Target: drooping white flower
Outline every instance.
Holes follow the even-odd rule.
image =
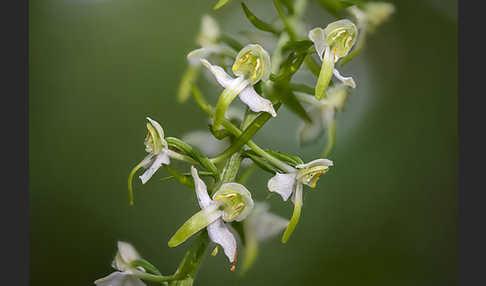
[[[243,185],[236,183],[224,183],[214,194],[211,199],[208,194],[206,184],[199,178],[196,167],[191,166],[191,173],[194,180],[196,194],[201,210],[184,223],[171,238],[168,243],[169,247],[173,247],[177,246],[202,229],[206,227],[210,239],[221,246],[225,254],[231,263],[235,263],[236,259],[237,249],[236,239],[225,222],[238,221],[244,220],[250,213],[254,204],[250,193]]]
[[[164,132],[160,124],[156,121],[148,117],[147,118],[148,121],[146,125],[147,129],[147,134],[144,143],[146,147],[145,149],[149,154],[136,166],[132,170],[129,176],[128,182],[128,186],[130,198],[130,204],[133,204],[132,179],[136,171],[142,167],[147,170],[139,177],[142,183],[144,185],[163,164],[167,165],[170,164],[170,158],[181,158],[181,155],[169,149],[166,141],[164,137]]]
[[[296,95],[301,101],[310,105],[308,112],[313,122],[303,122],[299,129],[299,138],[301,143],[306,143],[317,139],[322,132],[324,127],[333,128],[335,114],[337,110],[342,110],[349,93],[346,85],[342,84],[338,84],[326,90],[327,96],[319,101],[313,97],[305,95]]]
[[[245,255],[242,263],[241,272],[246,272],[254,262],[258,253],[258,247],[259,243],[267,239],[276,235],[286,228],[289,222],[290,221],[270,212],[269,209],[269,205],[265,202],[256,202],[253,210],[246,220],[243,221],[243,230],[245,242]]]
[[[141,258],[137,251],[131,244],[124,242],[119,241],[117,244],[118,250],[116,255],[112,263],[112,267],[117,270],[105,277],[99,279],[94,282],[97,286],[145,286],[145,284],[138,278],[133,275],[139,272],[146,272],[142,267],[135,267],[130,264],[136,260]]]
[[[334,68],[336,62],[341,58],[347,55],[355,43],[358,32],[356,25],[348,19],[343,19],[331,23],[324,29],[318,27],[309,31],[308,37],[314,44],[315,49],[319,57],[322,61],[321,69],[315,90],[315,97],[319,100],[323,97],[333,74],[338,80],[355,89],[356,85],[352,77],[345,77],[340,74],[338,70]]]
[[[267,186],[270,192],[278,193],[286,202],[292,194],[292,200],[294,204],[294,209],[292,217],[282,238],[282,242],[286,242],[295,228],[299,220],[301,209],[303,203],[302,194],[303,186],[304,184],[313,188],[315,187],[320,176],[327,172],[330,166],[333,166],[333,161],[326,159],[317,159],[305,164],[296,165],[295,171],[287,173],[278,173],[269,180]]]
[[[213,127],[217,128],[221,122],[228,107],[237,95],[253,112],[267,112],[276,117],[276,113],[270,100],[261,97],[252,86],[262,80],[268,80],[271,68],[269,55],[259,44],[251,44],[244,47],[238,54],[232,67],[232,70],[236,78],[234,78],[225,72],[223,68],[219,66],[210,64],[206,59],[201,59],[201,63],[213,74],[220,85],[225,88],[219,99],[217,104],[214,118]]]

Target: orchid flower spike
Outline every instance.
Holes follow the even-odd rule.
[[[244,220],[250,213],[253,208],[254,203],[252,199],[251,194],[243,185],[236,183],[225,183],[217,190],[211,199],[208,194],[206,184],[200,179],[196,168],[191,165],[191,173],[194,180],[195,188],[196,193],[201,210],[185,222],[170,239],[168,243],[168,247],[175,247],[182,243],[199,231],[206,227],[210,239],[221,246],[229,260],[234,266],[236,262],[237,248],[236,240],[229,227],[225,222],[240,221]]]
[[[117,270],[109,275],[105,277],[99,279],[93,282],[98,286],[145,286],[145,284],[138,278],[134,276],[138,273],[142,273],[146,272],[144,268],[140,266],[136,267],[132,265],[132,262],[141,259],[140,255],[132,245],[126,242],[118,241],[117,246],[118,246],[118,250],[114,259],[112,263],[112,267]]]
[[[300,164],[295,166],[296,168],[294,172],[284,173],[278,173],[268,181],[267,186],[270,192],[275,192],[281,195],[281,196],[285,202],[292,194],[292,200],[294,204],[294,209],[292,217],[282,237],[282,242],[286,243],[294,230],[300,218],[300,215],[303,202],[302,195],[303,186],[304,184],[314,188],[320,176],[327,172],[330,166],[333,166],[333,161],[326,159],[317,159],[305,164]]]
[[[270,100],[262,97],[256,92],[253,86],[261,80],[268,80],[270,73],[270,56],[259,44],[251,44],[244,47],[238,54],[232,67],[232,70],[236,78],[234,78],[227,74],[222,67],[210,64],[206,59],[201,59],[202,64],[213,74],[220,85],[225,88],[222,93],[217,103],[213,123],[213,127],[216,131],[220,124],[229,105],[238,96],[253,112],[267,112],[275,117],[276,113]]]
[[[348,19],[342,19],[329,24],[325,29],[319,28],[315,28],[310,31],[308,35],[309,38],[314,44],[315,49],[319,57],[322,61],[322,65],[315,89],[315,96],[318,100],[322,99],[333,75],[345,84],[355,89],[356,85],[352,77],[343,77],[338,70],[334,68],[336,62],[341,58],[347,55],[355,43],[358,32],[356,25]]]
[[[257,256],[259,243],[276,235],[282,231],[287,227],[289,220],[283,218],[270,212],[268,203],[264,202],[256,202],[253,210],[247,219],[243,221],[243,230],[245,241],[245,255],[242,264],[241,273],[246,272],[253,264]]]
[[[308,143],[317,139],[322,133],[322,132],[326,126],[329,132],[328,136],[333,136],[333,130],[335,123],[335,114],[337,110],[342,110],[349,94],[349,87],[343,84],[338,84],[327,89],[325,98],[318,100],[313,97],[306,95],[296,95],[301,101],[310,105],[308,112],[313,122],[303,122],[299,129],[299,139],[301,143]]]
[[[143,167],[147,170],[139,177],[142,183],[144,185],[163,164],[169,165],[171,156],[173,158],[181,159],[182,155],[169,149],[166,141],[164,138],[164,132],[160,124],[156,121],[148,117],[146,118],[148,121],[146,125],[147,129],[147,134],[144,143],[146,147],[145,149],[149,154],[137,165],[132,170],[128,179],[128,185],[130,201],[130,205],[133,205],[133,200],[132,179],[137,170]]]

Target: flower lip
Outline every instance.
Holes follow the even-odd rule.
[[[268,80],[270,73],[271,69],[270,64],[270,57],[267,51],[264,50],[260,45],[256,44],[249,44],[242,49],[237,55],[234,63],[232,67],[233,73],[237,76],[248,76],[252,84],[256,84],[260,80]]]
[[[245,219],[250,213],[253,208],[254,204],[252,199],[251,194],[243,185],[236,183],[226,183],[221,186],[219,190],[214,193],[213,197],[213,201],[217,201],[223,209],[223,213],[222,217],[224,221],[229,222],[236,220],[237,221],[241,221]]]

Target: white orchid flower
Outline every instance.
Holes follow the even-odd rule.
[[[363,8],[361,9],[356,6],[352,6],[347,9],[356,19],[360,32],[365,30],[370,33],[374,33],[377,27],[389,19],[390,16],[394,13],[395,9],[394,5],[390,3],[384,2],[367,2],[363,4]]]
[[[318,138],[324,129],[324,126],[328,128],[329,136],[333,136],[333,129],[335,126],[335,114],[337,110],[342,110],[349,94],[349,88],[343,84],[338,84],[329,88],[328,88],[326,97],[320,100],[318,100],[311,96],[298,94],[297,96],[299,100],[310,105],[308,112],[313,122],[303,122],[299,129],[299,138],[301,143],[307,143],[313,141]]]
[[[206,14],[201,17],[201,24],[199,33],[196,39],[196,43],[201,47],[191,51],[187,55],[187,59],[189,63],[189,66],[183,74],[179,87],[177,97],[180,102],[186,101],[190,95],[192,85],[198,76],[201,65],[200,59],[205,58],[209,58],[213,56],[224,55],[229,57],[233,57],[237,54],[235,51],[220,42],[221,31],[219,26],[215,19]]]
[[[395,9],[394,5],[390,3],[382,2],[367,2],[363,4],[362,9],[355,6],[348,7],[347,10],[356,20],[357,26],[359,30],[359,35],[356,42],[354,49],[346,56],[339,62],[341,66],[348,62],[361,52],[365,45],[367,34],[373,34],[378,26],[379,26],[384,22],[394,13]]]
[[[139,178],[144,185],[163,164],[168,165],[170,164],[170,158],[174,158],[184,160],[184,156],[169,149],[166,141],[164,137],[164,132],[160,124],[156,121],[148,117],[147,118],[148,121],[146,125],[147,129],[147,134],[144,143],[146,147],[145,149],[149,154],[137,165],[132,170],[128,179],[128,186],[130,198],[130,203],[132,206],[133,202],[132,179],[137,170],[143,167],[146,170]]]
[[[98,286],[145,286],[145,284],[138,278],[133,275],[139,272],[146,272],[141,266],[135,267],[131,265],[132,262],[141,258],[137,251],[131,244],[124,242],[119,241],[117,244],[118,250],[116,255],[112,263],[112,267],[117,270],[105,277],[99,279],[93,282]]]
[[[234,265],[236,261],[237,247],[236,240],[228,225],[224,222],[240,221],[244,220],[250,213],[254,204],[250,193],[243,185],[236,183],[224,183],[214,194],[211,199],[208,194],[206,184],[200,179],[196,168],[191,165],[191,173],[194,180],[195,188],[196,193],[201,210],[185,222],[170,239],[168,243],[168,247],[175,247],[182,243],[199,231],[206,227],[210,239],[221,246],[229,260]]]
[[[227,108],[237,95],[253,112],[267,112],[275,117],[276,113],[270,100],[262,97],[254,90],[253,85],[257,83],[261,80],[268,80],[270,73],[270,56],[259,44],[251,44],[244,47],[238,54],[232,67],[232,70],[236,78],[234,78],[225,72],[223,68],[219,66],[210,64],[206,59],[201,59],[201,63],[213,74],[220,85],[225,88],[220,97],[216,106],[215,114],[213,124],[213,128],[217,129],[223,118]]]
[[[255,260],[258,253],[258,247],[259,243],[267,239],[276,235],[286,228],[289,222],[290,221],[270,212],[268,203],[264,202],[255,202],[254,208],[253,210],[246,220],[243,221],[243,230],[245,241],[245,255],[242,264],[241,272],[244,273],[251,267]]]
[[[292,194],[292,200],[294,204],[294,209],[292,217],[282,238],[282,242],[286,243],[296,226],[299,220],[303,201],[302,196],[303,186],[304,184],[314,188],[320,176],[327,172],[330,166],[333,166],[333,161],[326,159],[317,159],[305,164],[300,164],[295,166],[295,171],[287,173],[278,173],[268,181],[267,186],[270,192],[274,192],[280,194],[284,201],[287,201]]]
[[[355,43],[358,32],[356,25],[348,19],[343,19],[331,23],[324,29],[318,27],[311,30],[308,35],[309,38],[314,44],[315,49],[319,57],[322,61],[321,69],[315,89],[315,95],[318,100],[322,99],[328,86],[333,74],[338,80],[355,89],[356,85],[352,77],[345,77],[340,74],[338,70],[334,68],[336,62],[341,58],[347,55]]]

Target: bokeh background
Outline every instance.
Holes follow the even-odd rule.
[[[93,281],[111,272],[110,263],[115,252],[117,240],[129,241],[147,258],[168,274],[174,271],[189,243],[173,249],[167,247],[167,240],[183,222],[198,209],[193,191],[170,181],[161,183],[153,179],[144,186],[135,182],[135,207],[128,207],[126,180],[130,169],[144,157],[145,116],[150,116],[162,123],[167,135],[180,137],[189,130],[206,128],[206,118],[191,100],[183,105],[177,104],[175,97],[179,80],[186,66],[185,54],[198,46],[194,43],[202,13],[210,13],[222,24],[223,30],[243,39],[237,32],[252,29],[245,19],[237,0],[216,12],[210,10],[216,1],[120,0],[43,0],[30,2],[30,96],[29,100],[30,148],[30,263],[31,285],[94,285]],[[331,157],[336,166],[319,181],[317,189],[305,191],[303,216],[291,240],[284,246],[277,237],[263,243],[259,258],[253,268],[243,277],[229,271],[225,256],[206,257],[195,285],[456,285],[457,174],[457,1],[394,1],[397,13],[370,38],[363,54],[343,69],[343,74],[352,74],[358,83],[344,112],[339,114],[337,146]],[[301,148],[292,132],[298,128],[298,118],[283,107],[282,112],[261,130],[255,139],[260,145],[298,154],[308,162],[320,151],[323,141]],[[266,190],[267,173],[258,173],[248,185],[257,199],[269,201],[273,211],[285,217],[291,217],[292,206]],[[307,19],[310,27],[323,26],[335,19],[312,0]],[[267,20],[277,17],[269,1],[248,0],[247,4],[258,15]],[[211,98],[215,102],[218,91],[203,83],[203,88],[214,93]],[[154,178],[166,176],[162,168]]]

